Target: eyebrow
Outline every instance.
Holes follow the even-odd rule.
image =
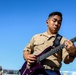
[[[58,21],[62,21],[63,20],[58,20],[57,18],[53,18],[53,19]]]

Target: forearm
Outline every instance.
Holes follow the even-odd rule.
[[[69,55],[67,55],[65,59],[65,63],[69,63],[73,61],[76,56],[76,47],[75,49],[72,53],[72,49],[70,53],[69,51]]]
[[[70,55],[67,55],[64,60],[65,65],[66,64],[70,64],[69,63],[73,62],[73,61],[75,57],[71,57]]]

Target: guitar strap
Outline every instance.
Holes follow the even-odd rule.
[[[62,36],[58,34],[57,34],[53,44],[53,47],[56,47],[60,45],[60,41],[62,38]]]
[[[47,47],[42,53],[43,54],[47,52],[53,47],[54,48],[60,45],[60,41],[62,38],[62,36],[58,34],[57,34],[52,46]]]

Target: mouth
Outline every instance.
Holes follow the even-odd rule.
[[[58,27],[56,26],[52,27],[55,29],[58,29]]]

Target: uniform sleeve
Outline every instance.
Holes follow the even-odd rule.
[[[33,52],[34,44],[34,35],[28,44],[24,49],[24,51],[29,51],[31,54]]]
[[[69,54],[64,47],[62,50],[62,56],[63,62],[65,60],[66,56],[70,55]]]

